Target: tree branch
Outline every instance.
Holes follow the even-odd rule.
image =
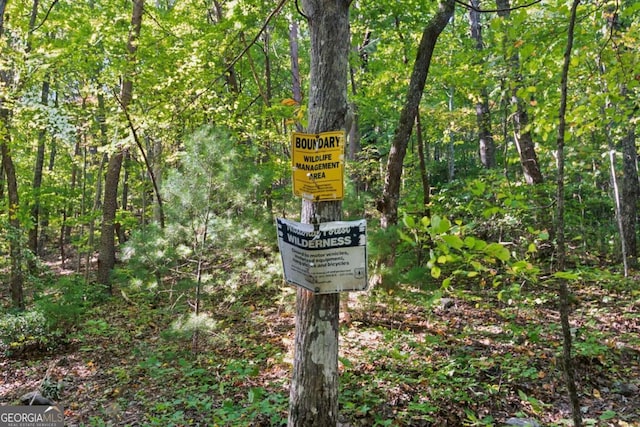
[[[148,173],[151,180],[158,204],[160,216],[160,223],[161,229],[165,227],[164,211],[161,196],[155,175],[147,157],[141,142],[137,134],[137,132],[127,108],[115,92],[113,90],[113,94],[115,98],[120,105],[123,112],[126,118],[134,139],[142,155]]]
[[[60,0],[53,0],[53,1],[47,11],[44,18],[42,20],[38,25],[33,27],[30,31],[31,35],[32,34],[41,27],[45,23],[48,18],[49,15],[53,8],[58,2]]]
[[[218,82],[221,79],[232,69],[254,44],[256,44],[262,34],[270,22],[280,11],[286,2],[288,0],[281,0],[278,4],[266,19],[263,25],[255,36],[233,60],[227,65],[222,73],[214,80],[214,84]],[[214,87],[210,86],[193,96],[188,105],[192,103],[209,91]],[[180,110],[181,114],[187,108],[186,106]]]
[[[475,11],[479,13],[489,13],[506,12],[529,7],[541,2],[543,0],[533,0],[532,2],[525,4],[508,8],[502,9],[481,9],[474,6],[470,4],[466,3],[461,0],[455,0],[455,2],[471,10]]]

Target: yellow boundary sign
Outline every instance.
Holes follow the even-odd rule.
[[[315,134],[293,132],[291,138],[292,152],[293,191],[295,195],[312,201],[342,200],[344,196],[344,186],[343,182],[344,168],[345,131],[332,131]]]

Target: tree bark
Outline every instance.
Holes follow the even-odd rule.
[[[213,0],[208,6],[208,12],[209,22],[214,23],[220,23],[224,18],[222,4],[217,0]],[[232,65],[227,68],[227,74],[225,77],[227,85],[229,89],[232,93],[237,94],[240,92],[237,75],[235,71],[235,67]],[[224,62],[232,62],[225,58]]]
[[[628,254],[626,246],[627,240],[624,235],[625,229],[622,207],[622,199],[619,188],[616,167],[616,153],[610,140],[609,160],[610,166],[611,184],[613,192],[613,196],[615,209],[615,217],[620,235],[621,243],[621,252],[623,264],[624,275],[627,277],[629,273],[629,267],[627,263],[628,258]],[[609,135],[610,131],[606,131]]]
[[[621,208],[622,238],[624,241],[626,252],[626,264],[629,269],[635,269],[638,265],[637,239],[636,235],[637,225],[637,207],[640,196],[640,187],[638,178],[637,155],[635,136],[635,128],[630,128],[622,141],[623,169],[622,187]]]
[[[97,278],[98,282],[106,286],[110,293],[112,292],[110,276],[115,264],[115,221],[117,206],[118,183],[125,151],[121,149],[110,157],[105,178],[105,186],[100,248],[98,260],[98,267]],[[127,44],[128,56],[128,62],[131,64],[135,63],[138,44],[141,28],[142,18],[144,7],[144,0],[134,0],[131,23],[131,28]],[[133,82],[129,72],[124,72],[120,96],[121,108],[126,109],[132,101]]]
[[[348,160],[357,160],[361,151],[361,137],[359,125],[359,116],[358,107],[355,102],[351,102],[349,106],[347,122],[345,126],[348,136],[348,150],[346,154]],[[360,59],[360,68],[364,73],[366,71],[368,60],[367,48],[371,42],[371,30],[367,30],[364,37],[362,44],[358,46],[356,52]],[[349,71],[351,88],[351,92],[354,97],[358,95],[358,86],[356,82],[356,69],[351,65]],[[364,189],[365,185],[359,177],[353,177],[357,189]]]
[[[288,427],[312,426],[325,427],[338,425],[338,345],[339,293],[318,295],[301,288],[297,290],[296,309],[296,331],[294,364],[290,392],[290,401]],[[350,31],[349,22],[349,10],[350,0],[303,0],[303,10],[308,20],[311,42],[310,84],[308,106],[308,132],[313,133],[344,129],[347,110],[347,80]],[[317,202],[302,200],[301,219],[303,223],[335,221],[342,218],[342,201]]]
[[[478,128],[479,151],[480,161],[484,168],[488,169],[496,167],[496,154],[495,145],[491,129],[491,117],[487,90],[484,82],[481,82],[481,89],[476,101],[475,106]],[[469,9],[469,17],[471,33],[471,37],[475,42],[475,47],[478,52],[483,52],[484,46],[482,36],[482,29],[480,12],[477,10],[480,5],[479,0],[472,0],[471,4],[475,9]]]
[[[398,126],[395,132],[388,158],[382,197],[377,201],[377,208],[381,213],[381,227],[385,229],[392,225],[397,224],[401,177],[403,169],[403,163],[407,148],[414,124],[417,111],[423,92],[432,56],[438,37],[453,15],[455,0],[444,0],[439,6],[439,10],[426,26],[423,32],[414,64],[406,99],[401,113]]]
[[[418,152],[420,173],[423,190],[423,216],[430,216],[430,186],[429,177],[426,166],[426,159],[427,153],[422,132],[422,127],[420,111],[418,110],[416,117],[416,128]]]
[[[564,155],[566,123],[566,117],[568,82],[568,77],[573,41],[577,7],[580,0],[573,0],[569,25],[561,79],[561,99],[560,104],[557,143],[557,162],[558,166],[557,181],[557,225],[556,229],[557,249],[557,265],[559,271],[564,271],[566,262],[566,247],[564,229],[564,200],[565,196],[564,183],[565,176],[564,171]],[[582,427],[582,419],[580,405],[575,377],[575,369],[572,356],[572,338],[569,318],[570,314],[569,289],[566,278],[559,278],[559,308],[563,339],[563,353],[562,364],[572,411],[573,425],[577,427]]]
[[[527,184],[539,184],[543,182],[544,178],[541,172],[535,149],[535,145],[531,133],[526,129],[529,123],[529,119],[524,102],[517,94],[518,89],[523,85],[521,73],[519,71],[519,56],[517,52],[507,59],[510,65],[511,73],[510,77],[515,80],[510,96],[510,103],[515,109],[513,116],[514,140],[519,156],[524,177]],[[508,21],[510,14],[510,0],[496,0],[498,15]],[[504,41],[505,46],[509,43],[505,34]]]
[[[40,196],[39,194],[42,181],[42,175],[44,164],[46,128],[43,127],[38,133],[38,141],[34,171],[34,176],[32,185],[33,191],[33,202],[30,210],[32,221],[32,226],[29,230],[28,239],[28,247],[36,257],[39,253],[38,245],[39,241],[38,237],[40,224]],[[29,31],[32,32],[36,22],[39,4],[39,0],[33,0],[29,24]],[[48,77],[46,77],[42,84],[41,95],[41,104],[45,106],[48,105],[49,87]],[[28,38],[27,45],[27,50],[31,51],[30,41]],[[34,267],[30,264],[30,268]]]
[[[5,174],[7,185],[9,223],[11,228],[8,232],[10,264],[10,290],[12,303],[15,308],[21,309],[25,308],[23,288],[24,280],[24,276],[22,271],[21,236],[21,225],[18,217],[19,199],[17,181],[15,167],[10,153],[8,132],[9,128],[10,112],[0,105],[0,132],[3,136],[0,146],[3,167]],[[4,102],[4,100],[0,100],[0,104]]]
[[[297,20],[293,19],[290,24],[289,29],[289,36],[290,58],[291,64],[292,86],[292,98],[300,105],[302,101],[302,94],[300,73],[299,60],[298,28]],[[299,123],[295,125],[298,131],[303,130]]]
[[[32,187],[34,192],[34,198],[31,210],[32,227],[29,231],[29,247],[33,254],[37,256],[41,253],[38,246],[39,241],[40,221],[40,213],[41,209],[40,202],[40,191],[42,184],[45,153],[45,145],[46,131],[43,127],[38,134],[38,143],[36,155],[36,159],[34,169],[34,175]],[[41,98],[41,102],[44,106],[48,105],[49,89],[49,82],[46,78],[42,83]]]
[[[154,187],[155,188],[154,193],[155,203],[153,207],[153,214],[154,222],[160,224],[161,228],[165,228],[165,218],[161,195],[160,192],[160,188],[162,188],[162,172],[163,164],[162,159],[163,145],[161,139],[157,138],[158,139],[152,139],[149,144],[149,150],[151,153],[151,159],[150,161],[153,179]]]
[[[22,259],[21,242],[22,230],[18,215],[19,203],[19,194],[15,166],[11,157],[10,144],[11,140],[10,133],[11,117],[12,111],[6,105],[8,100],[0,96],[0,152],[2,167],[7,186],[9,224],[11,228],[8,232],[10,264],[10,290],[13,307],[20,309],[25,309],[23,288],[24,280],[22,269]],[[2,86],[9,87],[12,83],[13,69],[0,69],[0,82]],[[7,0],[0,0],[0,38],[4,37],[4,22]]]
[[[0,158],[0,202],[4,199],[5,191],[5,178],[4,167],[2,163]]]

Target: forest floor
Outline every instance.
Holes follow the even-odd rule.
[[[113,298],[90,307],[51,351],[26,350],[10,357],[0,356],[0,404],[18,404],[22,394],[39,389],[64,407],[68,426],[272,426],[285,425],[294,333],[295,290],[284,284],[258,280],[248,272],[238,275],[233,284],[223,281],[205,288],[201,317],[187,316],[193,307],[193,290],[181,290],[177,283],[160,291],[135,291],[130,287],[117,287]],[[387,291],[380,289],[342,295],[350,306],[340,325],[340,417],[342,426],[428,426],[521,425],[558,426],[571,425],[571,416],[560,360],[562,346],[555,287],[548,284],[527,285],[512,295],[482,288],[456,289],[446,293],[409,288]],[[571,284],[575,304],[571,315],[578,387],[585,426],[640,426],[640,279],[617,283],[582,280]]]

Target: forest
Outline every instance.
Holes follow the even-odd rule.
[[[640,426],[640,319],[638,123],[640,119],[640,2],[629,0],[86,0],[0,0],[0,409],[30,405],[61,406],[67,426],[612,426]],[[283,222],[320,229],[327,223],[366,225],[364,289],[327,293],[306,289],[285,278],[287,260],[278,235]],[[344,152],[304,157],[340,170],[340,191],[308,196],[329,172],[308,167],[307,189],[297,190],[295,150],[318,143]]]

